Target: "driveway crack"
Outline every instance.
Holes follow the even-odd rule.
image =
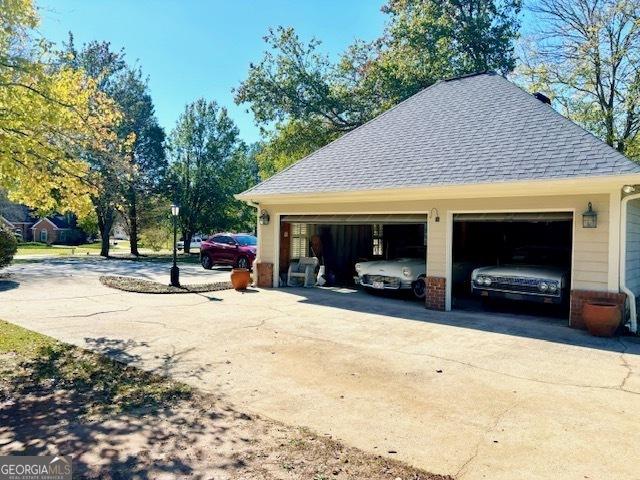
[[[426,353],[407,352],[402,350],[393,350],[397,353],[409,355],[424,356],[462,365],[515,379],[556,386],[563,386],[590,389],[615,390],[635,395],[640,395],[640,392],[635,391],[624,388],[626,382],[632,373],[631,367],[623,356],[625,350],[621,353],[621,357],[623,364],[628,370],[627,374],[620,385],[611,386],[603,385],[576,384],[565,382],[556,382],[548,380],[544,380],[516,375],[480,366],[472,363],[435,355]]]
[[[625,389],[626,384],[629,379],[633,373],[633,370],[627,359],[625,355],[628,350],[628,346],[621,338],[617,338],[618,342],[622,345],[622,350],[620,353],[620,360],[622,361],[622,365],[627,369],[627,373],[621,382],[618,388],[623,391],[630,392],[629,390]]]
[[[460,479],[464,476],[469,465],[475,461],[479,455],[480,446],[486,441],[486,435],[495,430],[506,415],[516,407],[521,401],[519,400],[509,406],[495,417],[494,422],[483,432],[482,436],[475,446],[473,452],[469,458],[465,461],[454,475],[454,478]]]
[[[130,311],[132,307],[131,306],[124,309],[112,310],[103,311],[95,312],[87,314],[69,315],[55,316],[46,318],[86,318],[99,315],[111,313],[125,312]]]

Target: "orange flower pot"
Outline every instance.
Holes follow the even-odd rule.
[[[619,306],[613,303],[593,301],[584,303],[582,314],[588,330],[593,336],[608,337],[613,336],[620,325],[621,321],[621,311]]]
[[[250,273],[248,269],[244,269],[234,268],[231,273],[231,281],[232,285],[235,290],[245,290],[249,285],[251,280]]]

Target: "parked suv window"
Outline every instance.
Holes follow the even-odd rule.
[[[257,238],[251,235],[239,235],[234,238],[238,244],[242,246],[253,246],[257,245]]]

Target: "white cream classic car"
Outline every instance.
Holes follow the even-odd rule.
[[[356,282],[365,288],[377,290],[411,290],[416,298],[421,299],[425,298],[426,286],[424,279],[426,276],[426,262],[424,258],[412,258],[404,257],[391,260],[383,260],[369,261],[356,263],[355,268],[357,275]]]
[[[472,294],[485,298],[501,298],[509,300],[538,302],[558,304],[565,302],[568,284],[568,268],[561,266],[569,258],[570,252],[560,249],[525,247],[517,250],[508,263],[502,265],[481,267],[473,270],[471,277]]]

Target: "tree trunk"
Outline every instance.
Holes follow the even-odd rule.
[[[107,234],[106,236],[101,234],[101,251],[100,255],[106,258],[110,257],[109,256],[110,245],[109,241],[109,237]]]
[[[130,249],[130,253],[135,256],[139,256],[138,245],[138,235],[137,212],[137,202],[136,193],[132,191],[130,198],[130,204],[128,213],[129,219],[129,223]]]
[[[184,241],[184,253],[189,255],[190,251],[190,245],[193,234],[192,232],[188,231],[183,235]]]
[[[113,224],[114,216],[113,210],[108,207],[104,209],[96,207],[96,212],[101,238],[101,251],[100,255],[106,258],[109,257],[110,244],[109,239]]]

